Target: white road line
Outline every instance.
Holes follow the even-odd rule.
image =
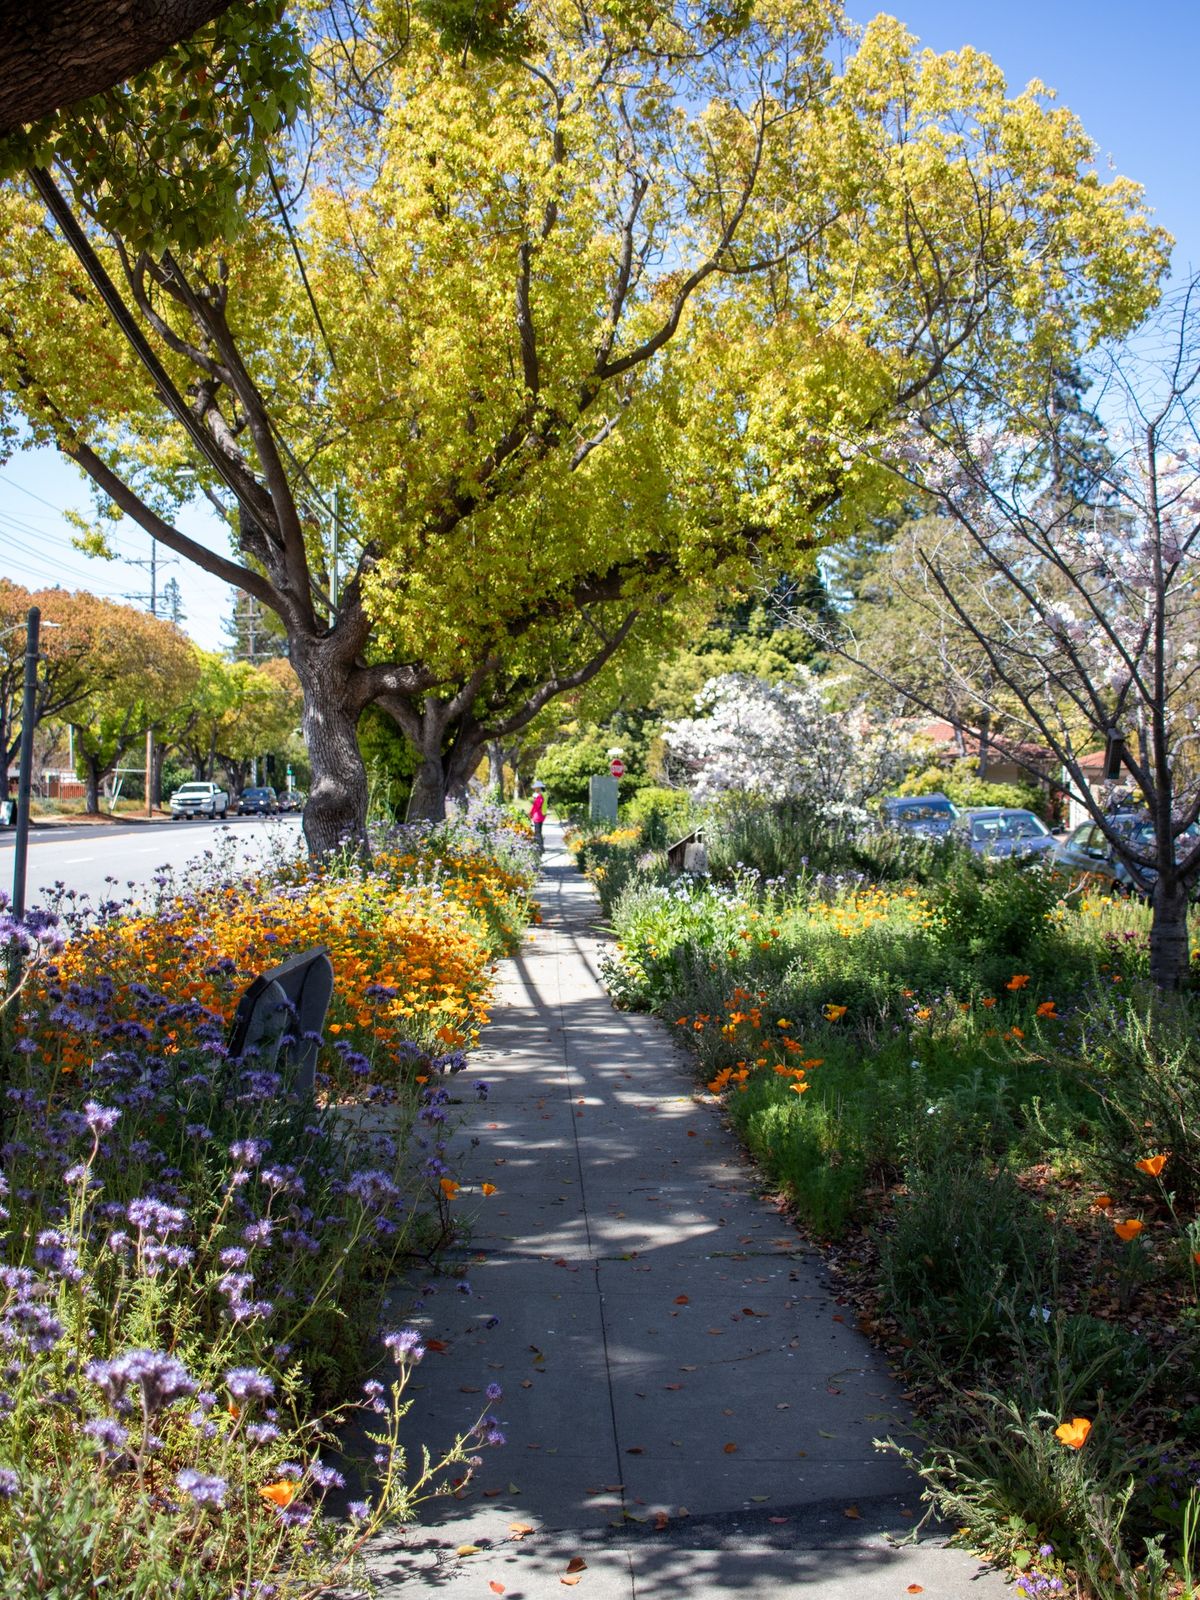
[[[62,865],[80,864],[90,862],[97,859],[93,856],[78,858],[69,858],[63,861]]]

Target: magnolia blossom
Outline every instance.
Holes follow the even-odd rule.
[[[913,753],[906,737],[887,730],[871,730],[857,711],[830,711],[826,705],[826,689],[834,684],[817,679],[807,668],[798,667],[791,681],[778,684],[738,672],[709,680],[697,698],[698,717],[666,723],[663,734],[671,757],[687,772],[696,799],[705,800],[728,792],[756,794],[769,799],[798,798],[828,820],[864,820],[866,800],[896,783],[911,763]]]

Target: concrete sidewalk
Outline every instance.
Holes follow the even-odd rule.
[[[1001,1577],[934,1540],[897,1548],[921,1515],[916,1480],[871,1440],[904,1431],[904,1406],[882,1358],[849,1323],[799,1238],[757,1193],[753,1173],[714,1108],[693,1100],[691,1072],[666,1028],[654,1019],[613,1011],[596,968],[604,947],[595,897],[548,825],[540,927],[503,971],[495,1013],[473,1075],[490,1081],[490,1097],[461,1134],[464,1194],[488,1181],[499,1191],[479,1205],[467,1263],[470,1296],[442,1277],[429,1285],[416,1321],[446,1348],[431,1350],[416,1375],[410,1436],[434,1444],[469,1424],[487,1383],[501,1383],[505,1396],[495,1410],[508,1444],[484,1452],[485,1464],[464,1496],[430,1502],[422,1525],[372,1551],[371,1576],[385,1600],[435,1585],[453,1595],[545,1600],[575,1586],[587,1600],[666,1600],[683,1595],[777,1597],[796,1589],[831,1600],[886,1600],[915,1591],[937,1600],[1010,1594]]]

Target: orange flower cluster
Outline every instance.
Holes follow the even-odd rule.
[[[305,864],[288,870],[277,882],[229,885],[174,900],[151,915],[121,918],[69,943],[59,961],[60,981],[88,984],[101,972],[116,981],[118,1015],[149,1028],[166,1054],[189,1042],[191,1023],[160,1021],[160,1009],[139,996],[161,990],[175,1003],[194,1002],[228,1022],[239,995],[252,977],[300,951],[323,945],[334,967],[334,991],[327,1022],[327,1033],[368,1057],[377,1076],[397,1071],[398,1047],[408,1039],[434,1052],[474,1045],[486,1016],[493,957],[504,944],[503,927],[517,929],[530,912],[529,883],[483,855],[440,856],[435,861],[411,855],[380,856],[370,872],[333,875]],[[63,1071],[86,1067],[84,1036],[73,1034],[59,1043]]]
[[[748,1044],[755,1054],[719,1070],[707,1086],[711,1093],[719,1094],[732,1084],[741,1092],[746,1092],[751,1075],[755,1070],[771,1068],[775,1075],[791,1080],[788,1086],[793,1093],[804,1094],[810,1086],[806,1079],[809,1071],[822,1064],[822,1058],[808,1057],[799,1062],[787,1060],[787,1056],[803,1055],[804,1046],[787,1034],[793,1023],[786,1017],[777,1018],[773,1025],[775,1036],[765,1030],[761,1003],[768,997],[761,991],[754,995],[739,986],[731,995],[724,1021],[717,1024],[723,1037],[732,1040],[740,1033],[746,1034]],[[703,1029],[706,1024],[715,1020],[710,1014],[703,1014],[694,1020],[685,1016],[677,1019],[677,1025]],[[773,1060],[775,1052],[784,1053]],[[755,1040],[754,1034],[764,1035]]]

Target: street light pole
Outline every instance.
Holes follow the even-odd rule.
[[[27,618],[23,703],[19,764],[12,906],[13,915],[18,919],[24,916],[29,825],[32,791],[33,745],[36,717],[37,675],[39,660],[40,611],[38,607],[30,607]]]

